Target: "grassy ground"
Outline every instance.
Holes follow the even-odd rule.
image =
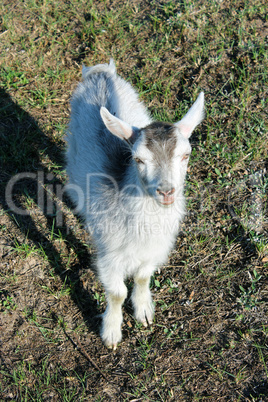
[[[268,339],[268,289],[267,194],[268,144],[265,123],[267,116],[267,41],[268,33],[266,0],[194,1],[139,0],[133,1],[111,0],[98,1],[4,0],[0,6],[0,140],[0,221],[1,227],[0,252],[0,399],[4,401],[107,401],[185,401],[200,400],[223,401],[268,401]],[[123,342],[115,353],[106,350],[99,337],[99,317],[105,307],[103,290],[91,269],[94,252],[82,225],[72,213],[68,200],[61,196],[61,189],[66,180],[64,169],[64,134],[69,114],[69,98],[81,74],[81,66],[108,61],[111,55],[115,60],[120,74],[134,85],[154,116],[160,120],[177,121],[202,89],[206,92],[207,120],[195,131],[187,184],[188,214],[168,263],[152,280],[156,312],[155,324],[145,331],[134,320],[129,301],[124,306]]]

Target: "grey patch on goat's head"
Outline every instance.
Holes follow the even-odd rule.
[[[164,122],[155,122],[145,127],[142,131],[144,134],[147,148],[151,151],[154,156],[154,159],[158,162],[164,159],[171,160],[174,155],[174,153],[177,143],[176,127],[172,124]]]

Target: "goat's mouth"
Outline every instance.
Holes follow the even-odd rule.
[[[170,206],[174,203],[175,199],[174,196],[166,196],[168,197],[164,197],[160,200],[158,200],[161,205],[166,206]]]

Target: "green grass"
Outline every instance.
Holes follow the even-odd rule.
[[[0,4],[0,231],[0,310],[1,314],[0,399],[29,401],[146,400],[151,401],[230,400],[253,401],[265,400],[268,385],[267,322],[268,219],[267,188],[267,127],[268,35],[267,6],[264,0],[235,0],[226,2],[197,0],[179,2],[164,0],[125,2],[121,0],[86,1],[18,0]],[[81,223],[73,214],[70,203],[60,192],[67,179],[64,170],[64,138],[69,116],[69,99],[81,75],[82,64],[92,65],[109,61],[110,56],[114,58],[120,75],[132,83],[156,120],[176,121],[182,117],[202,89],[206,94],[206,119],[192,135],[193,152],[191,156],[186,189],[188,213],[168,263],[151,281],[156,307],[156,317],[151,328],[143,329],[135,322],[129,301],[124,307],[123,340],[116,353],[109,353],[102,344],[99,335],[99,317],[105,307],[104,292],[94,273],[94,249]],[[25,171],[32,174],[16,182],[12,190],[12,200],[26,215],[14,213],[5,195],[9,180]],[[43,193],[43,209],[38,205]]]

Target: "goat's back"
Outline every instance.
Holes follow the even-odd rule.
[[[113,135],[107,130],[100,116],[100,109],[103,105],[114,115],[132,125],[140,128],[149,124],[151,120],[144,105],[138,99],[138,95],[131,85],[117,75],[113,61],[111,60],[110,64],[102,64],[89,68],[83,67],[83,76],[84,80],[78,85],[71,99],[71,110],[72,110],[67,137],[68,148],[66,153],[67,165],[66,169],[69,177],[69,183],[78,185],[82,188],[86,187],[85,179],[87,174],[99,174],[108,175],[114,177],[115,181],[120,181],[120,177],[124,172],[125,167],[130,156],[128,148],[124,142]],[[76,195],[69,194],[77,202]]]

